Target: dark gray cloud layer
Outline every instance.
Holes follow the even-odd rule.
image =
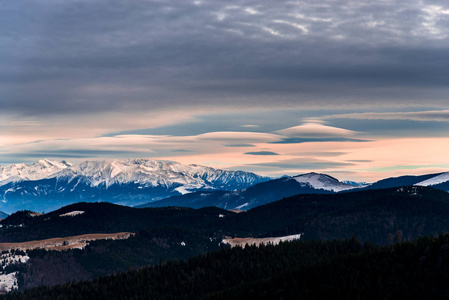
[[[442,1],[325,1],[191,1],[75,1],[43,0],[39,1],[9,1],[1,4],[0,34],[0,105],[3,113],[29,115],[94,113],[121,110],[152,110],[207,105],[235,106],[302,105],[356,105],[399,104],[445,106],[449,83],[448,60],[449,5]]]
[[[270,151],[256,151],[252,152],[247,152],[243,154],[250,155],[257,155],[266,156],[279,155],[278,153]]]

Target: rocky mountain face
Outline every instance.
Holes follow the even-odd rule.
[[[137,205],[176,195],[180,195],[200,190],[234,190],[243,189],[269,179],[249,172],[221,170],[199,165],[183,165],[175,162],[159,161],[147,159],[129,159],[127,160],[116,160],[86,161],[79,164],[72,164],[65,162],[53,162],[46,160],[42,160],[37,163],[28,165],[22,164],[5,166],[0,169],[0,209],[7,212],[26,209],[41,211],[54,209],[72,203],[82,201],[105,201],[125,205]]]

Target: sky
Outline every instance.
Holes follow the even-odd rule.
[[[449,171],[449,40],[449,1],[352,1],[348,0],[298,1],[189,1],[33,0],[0,2],[0,164],[31,163],[43,158],[76,162],[101,159],[149,158],[199,164],[233,170],[245,170],[268,176],[293,175],[312,171],[326,173],[343,180],[372,181],[393,176]]]

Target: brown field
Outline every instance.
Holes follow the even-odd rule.
[[[247,211],[236,209],[229,209],[227,210],[235,213],[240,213],[245,212]]]
[[[58,251],[73,248],[83,248],[91,241],[102,239],[126,239],[135,234],[134,233],[126,232],[121,232],[119,233],[97,234],[87,234],[75,236],[65,237],[60,237],[42,240],[29,241],[25,242],[17,243],[0,243],[0,251],[16,249],[25,250],[30,250],[40,248],[48,250],[56,250]]]
[[[226,238],[222,240],[222,243],[229,244],[231,247],[240,246],[244,248],[246,244],[251,245],[255,244],[254,245],[258,246],[261,244],[273,244],[275,245],[285,241],[299,240],[301,236],[301,234],[296,234],[298,235],[292,235],[280,237],[255,238]]]

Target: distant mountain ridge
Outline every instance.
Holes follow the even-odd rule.
[[[358,182],[347,180],[342,180],[344,181],[340,181],[343,183],[355,186],[369,186],[370,184],[371,183],[363,182]]]
[[[183,165],[175,162],[161,161],[146,159],[128,159],[124,160],[114,160],[86,161],[79,164],[72,164],[65,162],[52,162],[48,160],[42,160],[37,163],[29,165],[22,164],[6,166],[0,169],[0,176],[2,180],[0,186],[0,209],[9,212],[25,209],[35,210],[39,211],[53,209],[72,203],[82,201],[106,201],[126,205],[136,205],[164,198],[175,195],[179,195],[199,190],[231,190],[242,189],[270,179],[250,172],[224,170],[198,165]]]
[[[403,176],[384,179],[371,184],[361,183],[349,181],[341,181],[329,175],[312,172],[305,174],[290,177],[286,176],[258,184],[243,190],[230,192],[220,191],[196,192],[188,195],[176,196],[138,206],[141,207],[155,207],[174,206],[198,208],[209,206],[215,206],[226,209],[239,209],[246,210],[287,197],[299,194],[326,194],[364,190],[381,189],[415,185],[416,186],[428,186],[449,192],[449,172],[423,175],[419,176]]]
[[[180,196],[175,196],[165,199],[145,204],[138,207],[153,207],[176,206],[198,208],[208,206],[216,206],[225,209],[239,209],[246,210],[287,197],[299,194],[326,194],[349,190],[362,188],[364,186],[357,186],[344,183],[335,178],[325,174],[313,173],[304,174],[290,177],[284,177],[257,184],[244,190],[234,191],[202,191]]]
[[[414,176],[403,176],[383,179],[371,184],[352,181],[341,181],[331,176],[314,172],[295,176],[284,176],[275,180],[248,172],[223,170],[197,165],[184,165],[175,162],[146,159],[125,159],[86,161],[75,165],[65,161],[60,162],[43,159],[33,164],[14,164],[0,167],[0,210],[9,213],[19,210],[49,211],[76,202],[92,202],[105,201],[122,205],[146,207],[179,206],[198,208],[208,206],[215,206],[227,209],[248,209],[294,195],[310,193],[316,194],[337,193],[363,189],[379,189],[412,185],[429,186],[449,192],[449,172]]]
[[[0,219],[4,219],[4,218],[8,217],[8,214],[4,213],[5,212],[0,211]]]

